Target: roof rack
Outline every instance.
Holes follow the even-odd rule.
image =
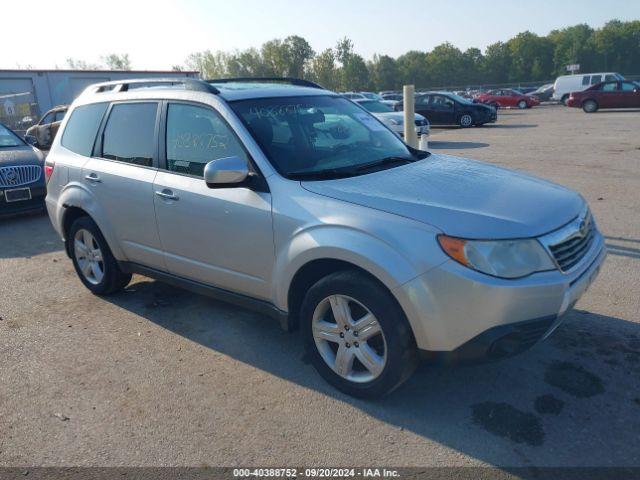
[[[124,92],[129,90],[130,86],[159,85],[166,85],[170,86],[177,85],[183,85],[186,90],[199,91],[209,93],[218,94],[219,90],[205,81],[199,79],[184,77],[186,78],[150,78],[140,79],[118,80],[94,84],[89,87],[94,93],[107,92],[107,91],[116,92]]]
[[[206,81],[209,83],[262,83],[282,83],[299,86],[321,89],[325,89],[317,83],[308,80],[291,77],[236,77],[234,78],[210,79]]]

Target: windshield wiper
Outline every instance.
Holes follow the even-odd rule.
[[[309,180],[320,179],[331,179],[351,177],[357,174],[356,170],[350,168],[345,169],[328,169],[316,171],[296,171],[287,173],[287,177],[291,179]]]
[[[379,167],[384,166],[388,166],[400,163],[411,163],[417,160],[412,158],[391,156],[372,162],[363,164],[356,167],[356,171],[360,172],[373,169]]]

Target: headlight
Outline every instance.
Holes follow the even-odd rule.
[[[439,235],[438,240],[441,247],[450,257],[463,265],[486,274],[502,278],[520,278],[539,271],[555,270],[556,266],[549,255],[538,241],[534,239],[488,241],[469,240]]]

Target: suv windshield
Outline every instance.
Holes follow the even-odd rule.
[[[0,124],[0,148],[5,147],[14,147],[23,146],[24,142],[15,134],[4,126]]]
[[[378,101],[374,100],[369,100],[367,101],[359,101],[358,103],[370,112],[378,113],[395,112],[392,108]]]
[[[278,172],[289,178],[308,179],[336,178],[363,174],[379,168],[385,168],[423,158],[428,154],[409,149],[401,140],[373,116],[352,102],[339,96],[314,96],[262,98],[230,102],[232,108],[245,124]]]

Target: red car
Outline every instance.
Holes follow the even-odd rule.
[[[595,112],[600,108],[640,108],[640,84],[632,81],[622,81],[618,80],[598,83],[583,91],[577,92],[572,92],[567,102],[567,106],[581,108],[587,113],[591,113]]]
[[[524,95],[516,90],[510,89],[496,89],[483,93],[476,97],[476,101],[496,107],[502,108],[509,107],[516,107],[521,109],[530,108],[534,106],[539,105],[540,101],[536,97]]]

